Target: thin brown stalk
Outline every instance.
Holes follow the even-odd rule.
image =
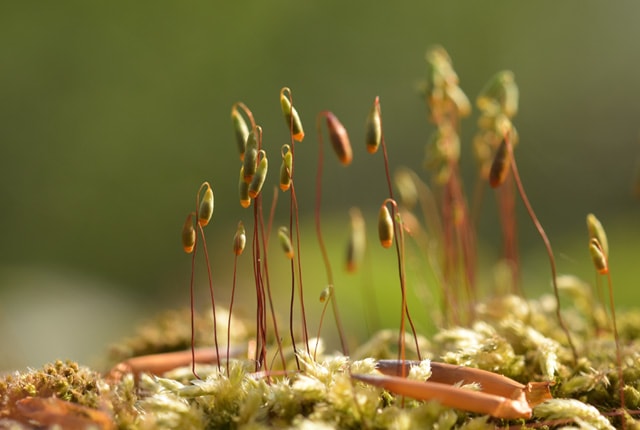
[[[333,292],[333,288],[328,287],[323,291],[323,295],[321,295],[321,301],[325,301],[321,312],[317,335],[316,338],[316,342],[313,355],[313,359],[316,360],[317,355],[317,351],[320,340],[321,332],[325,314],[329,303],[326,299],[325,291],[329,291],[328,292],[329,297]]]
[[[270,281],[268,269],[268,262],[267,241],[265,235],[261,200],[263,199],[259,194],[255,200],[255,207],[258,212],[259,227],[263,246],[263,262],[264,276],[266,288],[266,292],[272,317],[272,321],[274,329],[274,334],[275,336],[279,354],[282,362],[283,370],[286,370],[286,362],[283,351],[281,339],[279,334],[277,322],[270,285]],[[272,208],[273,210],[275,206],[275,201]]]
[[[302,333],[303,339],[307,353],[310,353],[309,348],[308,333],[304,303],[304,299],[302,277],[300,239],[300,233],[297,201],[294,184],[295,147],[294,126],[294,116],[290,114],[289,119],[290,145],[291,155],[293,161],[289,173],[291,183],[290,188],[289,238],[291,241],[293,234],[293,224],[295,218],[296,236],[296,262],[292,259],[291,262],[291,292],[289,320],[291,340],[297,367],[300,371],[300,365],[297,353],[294,331],[294,318],[293,320],[295,297],[295,286],[296,282],[295,269],[296,263],[298,268],[298,280],[302,326]],[[292,91],[287,88],[283,88],[281,94],[286,93],[290,104],[293,110],[294,105]]]
[[[213,287],[211,268],[208,253],[204,231],[201,224],[197,223],[199,228],[200,234],[203,241],[203,247],[208,276],[209,288],[210,295],[212,306],[213,327],[214,335],[214,343],[216,354],[218,358],[216,361],[218,369],[220,371],[219,349],[218,345],[217,328],[217,322],[215,300],[214,296]]]
[[[462,187],[457,164],[451,163],[451,176],[446,186],[451,200],[451,205],[453,224],[451,225],[452,233],[455,243],[455,256],[454,268],[459,271],[459,276],[464,287],[464,291],[466,295],[466,303],[468,318],[466,323],[470,323],[474,318],[475,311],[474,304],[477,300],[475,288],[475,263],[476,259],[474,233],[472,224],[470,223],[467,206]]]
[[[316,234],[324,264],[329,287],[334,287],[333,274],[325,244],[322,235],[320,219],[320,213],[322,193],[322,176],[324,159],[323,154],[323,145],[321,120],[327,112],[320,112],[317,118],[317,128],[319,147],[317,166],[316,185],[316,194],[314,214]],[[330,298],[336,324],[339,336],[343,354],[348,356],[348,348],[336,301],[335,288]]]
[[[613,329],[616,348],[616,354],[618,377],[618,388],[621,405],[621,409],[624,410],[625,406],[624,381],[622,366],[622,360],[619,336],[618,332],[613,294],[613,290],[611,274],[609,268],[608,261],[608,257],[603,253],[606,263],[607,270],[606,271],[609,293],[609,297],[611,316]],[[625,420],[623,414],[622,423],[624,429],[626,425]]]
[[[231,319],[233,308],[235,295],[237,272],[237,267],[238,255],[234,255],[234,259],[233,276],[231,296],[229,307],[229,311],[227,329],[227,337],[226,360],[226,364],[227,376],[229,376],[229,366],[230,352],[230,348],[231,340],[230,342],[231,330]]]
[[[244,103],[240,102],[236,102],[232,107],[232,108],[239,107],[247,116],[250,122],[250,129],[253,129],[256,125],[256,124],[255,120],[251,111]]]
[[[194,306],[194,283],[195,265],[195,261],[197,246],[198,241],[196,240],[193,247],[192,256],[191,268],[190,287],[190,308],[191,342],[191,357],[192,355],[191,367],[193,375],[198,379],[201,379],[197,373],[195,369],[196,360],[195,355],[195,329]]]
[[[295,218],[296,249],[296,263],[298,271],[298,285],[299,299],[301,307],[301,315],[303,332],[302,333],[306,351],[310,353],[308,330],[304,305],[304,293],[302,272],[300,236],[300,227],[298,213],[298,207],[297,196],[295,190],[295,185],[292,180],[291,189],[291,210],[295,215],[296,218],[290,217],[290,230],[291,232],[292,222]],[[291,263],[292,272],[293,274],[294,266],[293,259]],[[294,279],[292,276],[292,290],[294,287],[293,283]]]
[[[267,343],[266,326],[265,293],[262,275],[260,246],[258,228],[258,212],[254,203],[254,226],[252,239],[253,264],[257,303],[256,314],[256,338],[257,342],[256,349],[256,371],[261,370],[267,370],[266,351],[266,341]]]
[[[515,158],[513,155],[513,149],[509,141],[505,136],[508,155],[511,160],[510,167],[519,193],[529,215],[544,244],[549,259],[552,278],[552,282],[556,304],[556,315],[558,322],[566,336],[573,355],[574,363],[576,363],[578,359],[577,351],[573,343],[570,332],[567,327],[562,317],[561,312],[559,290],[557,284],[557,274],[555,260],[551,245],[549,240],[530,203],[521,181]]]
[[[383,159],[390,201],[392,201],[392,212],[391,214],[395,230],[399,229],[396,222],[396,217],[399,213],[395,202],[389,166],[388,157],[380,105],[379,98],[376,97],[375,103],[376,109],[380,118],[380,137],[383,154]],[[398,234],[396,234],[395,247],[399,272],[400,284],[402,292],[404,309],[402,319],[403,321],[405,313],[410,325],[414,339],[418,358],[421,359],[421,354],[418,341],[417,332],[410,314],[406,298],[404,270],[404,259],[401,250],[400,244],[398,240]],[[404,327],[401,327],[402,336],[404,336]],[[404,348],[404,338],[402,342]]]
[[[520,266],[519,255],[518,250],[517,225],[515,210],[515,186],[513,178],[508,175],[504,182],[498,191],[497,196],[502,229],[503,239],[504,257],[508,264],[511,271],[511,284],[512,293],[523,296],[524,292],[520,285],[520,276],[519,272]]]

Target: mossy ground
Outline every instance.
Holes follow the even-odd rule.
[[[554,399],[535,407],[532,420],[507,421],[443,407],[438,402],[403,399],[383,390],[350,379],[349,373],[374,374],[376,359],[397,358],[397,337],[387,331],[381,332],[365,343],[351,358],[320,352],[316,360],[304,353],[300,354],[301,372],[291,371],[284,376],[273,368],[273,375],[255,374],[252,360],[232,359],[228,376],[224,363],[220,372],[215,364],[197,367],[201,380],[194,379],[189,366],[173,370],[161,376],[141,375],[137,381],[130,373],[117,381],[72,362],[57,362],[38,369],[7,375],[0,382],[0,428],[37,428],[63,422],[62,428],[111,428],[134,429],[165,428],[186,429],[241,428],[370,428],[374,429],[449,428],[540,427],[619,428],[624,418],[628,429],[637,426],[633,412],[640,409],[640,346],[637,335],[640,328],[640,315],[627,311],[619,316],[627,413],[621,415],[615,348],[604,314],[587,310],[599,309],[580,286],[572,285],[577,306],[564,310],[580,355],[576,364],[554,317],[554,301],[549,297],[526,301],[513,295],[492,299],[476,305],[477,319],[470,327],[453,327],[442,329],[430,339],[420,338],[423,358],[485,369],[525,383],[531,381],[553,381],[552,391]],[[169,313],[147,325],[116,349],[118,359],[125,359],[125,354],[150,353],[185,347],[188,343],[187,314]],[[55,398],[88,408],[77,410],[68,407],[38,415],[20,405],[20,398]],[[70,417],[83,416],[82,427],[67,427]],[[234,343],[245,344],[251,335],[245,331]],[[289,355],[288,370],[296,368],[293,356]],[[101,415],[93,416],[87,410],[99,411]],[[197,320],[206,325],[206,318]]]

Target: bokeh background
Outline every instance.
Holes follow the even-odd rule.
[[[216,197],[214,220],[207,229],[218,301],[227,303],[232,274],[231,240],[238,220],[250,221],[250,212],[239,207],[236,196],[238,161],[229,115],[233,102],[245,101],[263,127],[265,143],[275,171],[280,146],[289,140],[277,101],[280,87],[291,87],[309,137],[296,147],[297,182],[305,239],[303,260],[310,313],[319,314],[317,295],[326,282],[312,232],[313,194],[317,148],[314,126],[316,112],[331,109],[350,131],[356,159],[347,170],[328,156],[323,195],[323,220],[337,274],[336,288],[352,341],[366,333],[363,314],[395,328],[399,303],[394,255],[372,250],[374,274],[346,278],[340,271],[350,205],[362,206],[371,225],[385,192],[381,159],[366,154],[363,143],[365,117],[376,94],[381,97],[386,137],[392,166],[407,165],[427,177],[422,168],[424,146],[432,129],[415,89],[425,74],[424,54],[428,46],[441,43],[451,54],[463,88],[472,100],[495,71],[512,69],[522,96],[516,122],[521,138],[516,157],[530,198],[554,245],[560,272],[577,274],[593,281],[585,236],[585,214],[595,212],[608,230],[616,299],[620,306],[638,306],[637,263],[640,254],[639,203],[631,192],[640,149],[640,25],[640,3],[632,1],[452,2],[409,1],[395,4],[328,0],[319,2],[258,1],[250,2],[81,2],[2,2],[0,22],[0,369],[35,366],[56,358],[70,358],[90,363],[100,359],[109,343],[132,331],[135,324],[164,308],[187,306],[190,259],[180,248],[180,230],[202,180],[211,181]],[[537,293],[549,290],[549,275],[542,244],[522,212],[520,230],[524,288]],[[488,272],[500,245],[493,198],[488,194],[480,226],[483,271]],[[251,267],[246,257],[240,263],[240,314],[253,315]],[[463,123],[465,177],[471,190],[475,172],[469,144],[475,130],[475,114]],[[280,254],[270,254],[279,302],[288,302],[288,275]],[[419,293],[414,312],[425,328],[435,305]],[[207,309],[206,276],[200,259],[196,285],[200,309]],[[280,197],[277,222],[287,222],[288,199]]]

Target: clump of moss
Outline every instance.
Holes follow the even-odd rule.
[[[191,347],[190,309],[186,308],[178,310],[168,310],[161,313],[156,317],[140,325],[136,330],[135,334],[110,347],[109,356],[110,365],[132,357],[159,353],[185,350]],[[210,314],[205,315],[195,311],[194,316],[195,346],[213,346],[213,321]],[[238,342],[247,338],[249,332],[245,322],[232,317],[232,324],[233,328],[231,342]],[[217,310],[218,328],[219,333],[226,333],[228,314],[226,309],[221,308]]]
[[[54,398],[73,405],[95,409],[100,408],[104,394],[101,389],[101,377],[99,373],[69,361],[58,361],[45,365],[41,370],[31,370],[27,372],[10,374],[0,380],[0,423],[5,423],[10,428],[22,428],[22,425],[30,422],[34,413],[43,418],[43,413],[38,411],[44,405],[34,405],[24,402],[33,399],[41,399]]]
[[[138,428],[136,424],[139,416],[137,392],[131,375],[116,383],[109,384],[98,371],[79,365],[72,361],[58,361],[46,365],[41,369],[32,369],[25,372],[17,372],[5,375],[0,381],[0,428],[32,428],[36,425],[49,428],[53,425],[67,426],[82,425],[95,425],[97,429],[117,427],[121,429]]]
[[[97,408],[100,402],[100,395],[99,382],[101,378],[99,373],[70,361],[64,362],[59,360],[53,363],[45,365],[41,370],[34,370],[22,373],[7,374],[0,382],[0,417],[11,414],[16,401],[27,396],[36,397],[47,397],[54,396],[61,399],[82,405]]]
[[[53,397],[102,412],[120,429],[177,428],[239,428],[250,429],[273,428],[382,428],[405,429],[411,428],[478,429],[507,425],[506,421],[440,406],[437,399],[426,401],[401,398],[381,389],[352,380],[350,374],[374,374],[376,359],[396,355],[397,339],[382,332],[374,338],[373,356],[356,360],[342,356],[298,354],[302,370],[288,373],[255,373],[252,361],[232,360],[228,372],[213,365],[198,367],[201,381],[194,378],[188,365],[157,376],[143,374],[136,384],[132,375],[125,375],[120,381],[105,380],[100,373],[70,362],[57,361],[40,369],[7,375],[0,382],[0,422],[12,422],[21,416],[15,405],[20,399]],[[582,355],[578,363],[572,364],[570,349],[561,342],[563,335],[553,319],[554,310],[547,297],[527,301],[512,295],[479,303],[475,309],[480,320],[471,329],[456,327],[443,329],[428,342],[423,342],[425,354],[434,359],[483,369],[506,375],[522,382],[537,381],[552,381],[554,398],[534,408],[534,418],[526,425],[569,426],[612,428],[611,422],[620,425],[615,354],[610,335],[606,333],[595,334],[595,327],[585,331],[576,340]],[[640,346],[637,340],[624,337],[623,359],[627,410],[637,410],[640,406]],[[634,316],[623,313],[620,317],[629,333],[639,329],[633,324]],[[581,320],[580,326],[589,327],[590,315],[576,311],[572,317]],[[426,365],[413,370],[408,376],[419,373],[423,380],[429,373]],[[636,422],[626,417],[628,425]]]
[[[140,400],[142,427],[189,428],[397,428],[492,428],[505,422],[485,416],[479,416],[439,405],[437,399],[422,401],[400,398],[386,391],[350,380],[350,373],[370,374],[375,372],[375,361],[373,357],[352,361],[345,357],[321,355],[317,360],[300,353],[301,371],[282,376],[253,373],[252,363],[232,360],[229,377],[214,366],[200,368],[199,373],[203,380],[194,380],[188,367],[169,372],[161,378],[141,377],[141,389],[149,395]],[[584,356],[573,365],[571,351],[562,343],[563,335],[553,317],[554,310],[549,297],[528,301],[515,296],[507,296],[480,303],[476,310],[481,320],[470,329],[458,327],[443,329],[429,342],[424,342],[426,355],[446,362],[480,368],[509,376],[522,382],[551,380],[555,399],[534,408],[534,419],[529,424],[592,426],[596,428],[612,428],[609,420],[620,423],[615,417],[620,405],[616,387],[615,353],[609,335],[587,330],[576,340]],[[627,409],[637,409],[639,397],[638,392],[639,344],[628,339],[624,355]],[[384,331],[370,341],[376,345],[368,350],[382,359],[396,354],[397,339]],[[576,311],[572,317],[580,320],[579,326],[589,327],[589,315]]]
[[[458,419],[456,413],[434,404],[412,402],[412,407],[403,408],[395,398],[374,387],[352,381],[349,372],[369,374],[375,372],[375,361],[371,359],[351,362],[344,356],[330,356],[317,361],[304,354],[299,357],[304,369],[283,378],[271,379],[256,376],[249,372],[245,364],[236,361],[232,364],[229,377],[217,372],[216,368],[210,367],[207,372],[200,370],[201,376],[206,375],[203,380],[184,383],[177,381],[185,375],[171,374],[178,379],[160,379],[143,378],[141,385],[153,395],[142,401],[143,408],[151,413],[142,418],[143,426],[150,424],[167,428],[183,428],[192,427],[198,423],[201,428],[348,428],[372,427],[377,428],[404,428],[398,423],[416,423],[416,418],[420,416],[420,423],[449,423],[445,428],[450,428]]]

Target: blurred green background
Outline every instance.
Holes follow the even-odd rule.
[[[608,230],[616,299],[627,306],[640,304],[636,275],[640,238],[638,201],[631,196],[632,181],[639,154],[640,84],[639,3],[634,1],[450,2],[401,2],[396,4],[326,0],[321,2],[154,2],[39,2],[5,1],[0,9],[0,293],[0,368],[35,366],[59,357],[89,362],[101,356],[108,344],[160,309],[187,305],[190,258],[180,249],[180,230],[202,180],[211,181],[216,197],[214,221],[206,228],[219,303],[227,304],[232,273],[231,241],[239,218],[249,223],[250,211],[241,209],[236,196],[238,160],[228,112],[235,101],[246,102],[262,126],[273,169],[279,165],[278,148],[289,140],[277,100],[280,87],[290,86],[308,135],[296,148],[297,186],[306,237],[303,259],[310,312],[317,316],[324,276],[311,229],[316,156],[315,113],[331,109],[350,131],[355,160],[347,170],[328,156],[324,180],[323,215],[336,272],[338,296],[353,339],[365,333],[363,314],[379,313],[384,324],[395,328],[399,303],[394,255],[374,248],[374,283],[366,275],[347,278],[340,271],[349,206],[361,205],[371,225],[386,190],[380,156],[367,155],[363,143],[365,117],[376,94],[381,97],[385,131],[392,166],[407,165],[421,173],[425,142],[432,130],[415,88],[425,74],[424,50],[437,42],[451,54],[463,88],[472,100],[495,71],[512,69],[521,93],[520,114],[514,119],[522,140],[516,152],[522,176],[532,202],[553,243],[560,271],[593,279],[586,247],[584,215],[595,212]],[[548,292],[549,274],[541,244],[523,212],[520,224],[525,288]],[[486,265],[499,250],[500,240],[493,199],[488,193],[480,226]],[[253,314],[251,268],[247,256],[241,262],[240,313]],[[463,123],[464,163],[470,191],[475,175],[469,144],[475,130],[475,115]],[[274,286],[282,303],[288,302],[287,263],[273,252]],[[413,304],[421,326],[429,326],[430,303],[424,299]],[[201,265],[198,274],[199,308],[206,309],[206,275]],[[385,306],[366,303],[361,286],[372,289]],[[281,197],[277,222],[287,221],[288,198]]]

